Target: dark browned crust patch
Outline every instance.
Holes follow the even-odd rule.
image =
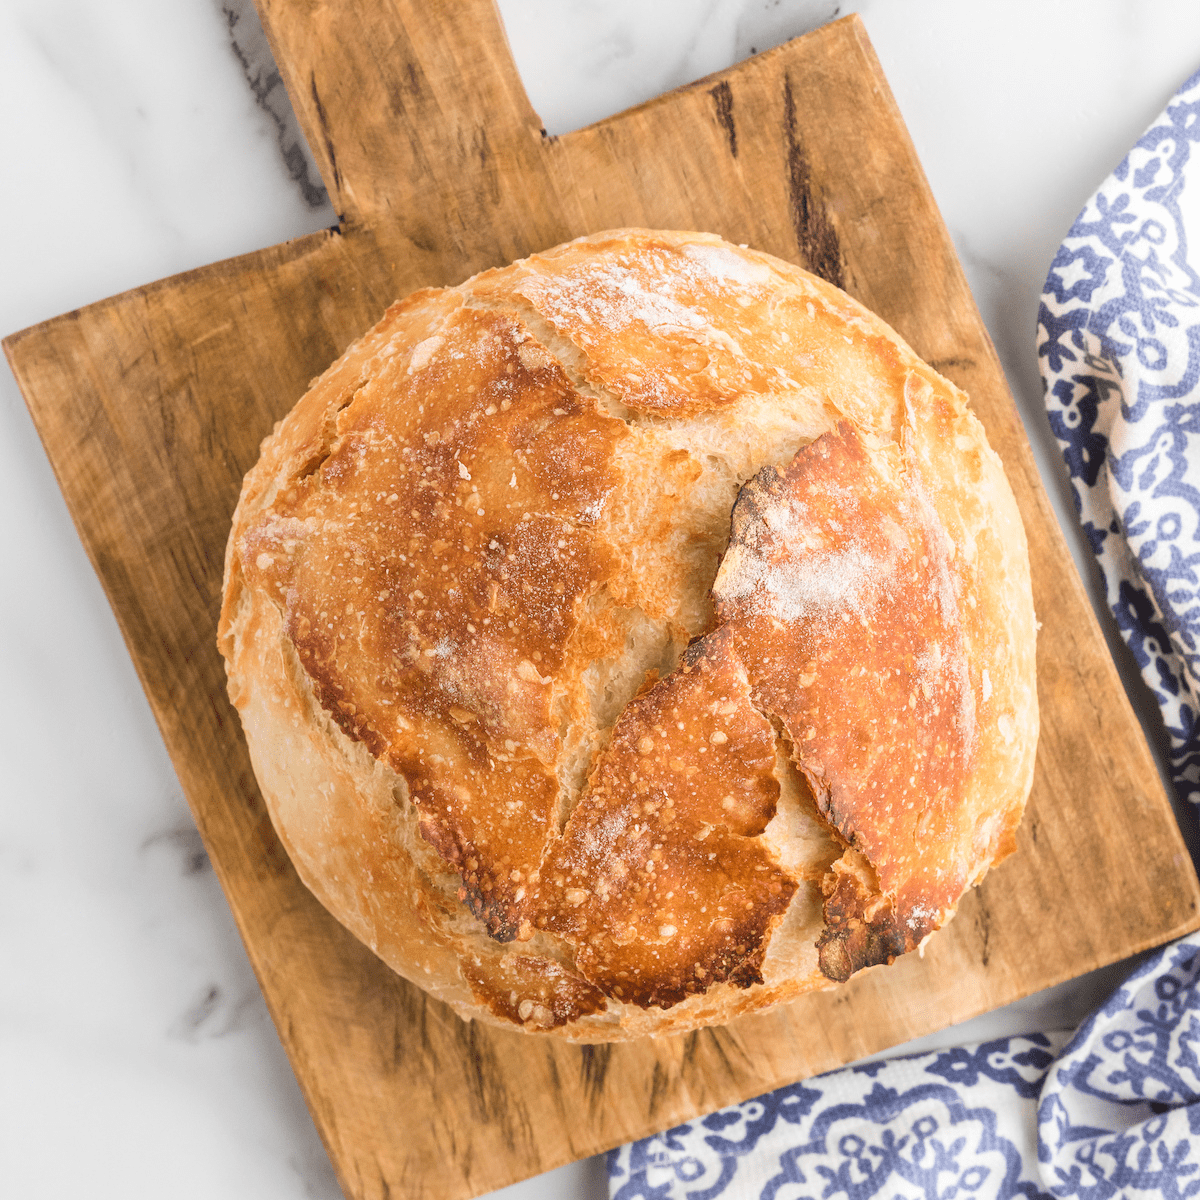
[[[868,863],[852,850],[837,861],[822,883],[825,896],[824,915],[827,926],[817,943],[820,968],[827,978],[844,983],[854,972],[869,966],[889,963],[902,954],[915,948],[919,940],[896,921],[894,905],[891,899],[882,895],[876,878]]]

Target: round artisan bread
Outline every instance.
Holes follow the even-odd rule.
[[[219,641],[259,782],[279,834],[304,881],[338,919],[394,969],[470,1018],[592,1042],[683,1030],[763,1008],[913,950],[951,917],[962,894],[1010,850],[1031,781],[1037,730],[1032,602],[1024,531],[1000,463],[961,393],[918,359],[892,330],[837,289],[789,264],[705,234],[619,230],[583,238],[448,289],[421,291],[396,304],[320,378],[267,439],[242,491],[229,543]]]

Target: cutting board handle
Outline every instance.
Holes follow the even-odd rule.
[[[365,223],[390,210],[399,215],[435,205],[444,207],[458,189],[489,186],[487,177],[499,169],[497,161],[541,136],[541,123],[526,97],[494,0],[254,0],[294,108],[342,222]]]

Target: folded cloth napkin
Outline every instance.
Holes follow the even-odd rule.
[[[611,1200],[712,1200],[720,1196],[769,1200],[903,1198],[954,1200],[1012,1197],[1200,1197],[1200,934],[1153,954],[1075,1034],[1041,1033],[850,1067],[720,1111],[610,1152],[609,1181]],[[1178,794],[1200,802],[1200,749],[1196,697],[1200,692],[1200,276],[1189,264],[1188,229],[1200,234],[1200,99],[1200,71],[1182,89],[1082,211],[1051,265],[1038,316],[1038,345],[1049,421],[1063,448],[1082,523],[1099,562],[1111,608],[1159,704],[1171,739],[1171,770]]]

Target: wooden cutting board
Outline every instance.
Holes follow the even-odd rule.
[[[1003,376],[902,123],[859,21],[852,17],[600,124],[560,138],[546,136],[525,97],[491,0],[259,0],[264,27],[339,214],[341,227],[151,285],[13,335],[4,344],[87,549],[111,600],[284,1043],[347,1195],[468,1197],[951,1024],[1197,927],[1198,885],[1157,776],[1047,502]],[[576,1047],[467,1024],[389,972],[324,913],[299,883],[275,836],[255,784],[214,643],[225,539],[239,487],[263,437],[321,371],[397,297],[419,286],[445,284],[583,233],[623,225],[709,230],[802,264],[843,286],[894,325],[927,360],[965,389],[1006,465],[1027,525],[1040,621],[1039,664],[1043,728],[1035,787],[1018,854],[993,873],[926,954],[857,976],[848,986],[724,1028],[613,1047]]]

